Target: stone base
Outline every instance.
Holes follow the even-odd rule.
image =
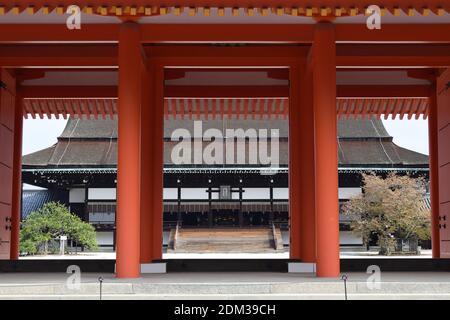
[[[154,274],[167,273],[167,270],[166,263],[149,263],[147,264],[141,264],[141,271],[140,269],[141,274]]]
[[[293,262],[289,262],[288,265],[288,272],[291,273],[315,273],[316,271],[316,264],[314,263],[309,263]]]

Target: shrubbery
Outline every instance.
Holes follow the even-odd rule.
[[[397,175],[393,173],[384,178],[371,174],[363,174],[364,191],[361,195],[350,200],[344,204],[343,209],[344,214],[352,216],[353,220],[352,225],[353,232],[362,237],[365,244],[367,245],[373,235],[377,236],[380,249],[380,254],[389,255],[394,250],[397,239],[409,240],[414,238],[425,240],[431,238],[430,211],[424,206],[424,200],[426,193],[426,183],[423,178],[415,178],[405,175]]]
[[[46,254],[49,253],[49,244],[56,240],[61,236],[67,236],[68,240],[76,241],[78,245],[81,245],[88,249],[96,249],[97,245],[95,229],[88,223],[82,221],[79,217],[72,213],[63,205],[59,203],[51,202],[46,204],[38,210],[32,213],[23,221],[20,236],[20,250],[22,253],[33,254],[42,253]]]

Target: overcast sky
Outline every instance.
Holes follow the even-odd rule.
[[[394,142],[398,145],[427,155],[429,154],[428,145],[428,120],[419,119],[419,120],[395,120],[382,120],[389,134],[394,137]]]
[[[24,131],[23,154],[28,154],[48,147],[56,143],[58,137],[62,132],[67,120],[30,119],[24,120]],[[387,130],[394,138],[394,142],[400,146],[428,155],[428,129],[426,120],[396,120],[383,120]]]

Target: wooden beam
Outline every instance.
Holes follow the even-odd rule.
[[[289,86],[169,86],[165,85],[165,98],[177,97],[192,98],[199,97],[240,98],[271,97],[287,97],[289,94]]]
[[[301,58],[307,55],[309,51],[309,46],[266,46],[262,47],[257,45],[239,46],[215,46],[205,45],[201,46],[195,45],[181,45],[177,46],[165,45],[160,46],[145,46],[144,48],[148,55],[148,56],[156,59],[163,58],[211,58],[215,59],[220,58],[282,58]]]
[[[373,98],[380,97],[378,98],[389,97],[429,97],[431,92],[431,85],[337,85],[337,96],[340,98]]]
[[[145,43],[312,43],[314,24],[249,24],[245,25],[233,24],[142,24],[141,28],[141,40]],[[84,24],[81,30],[68,30],[64,24],[0,24],[0,43],[117,43],[119,24]],[[450,24],[383,24],[381,30],[368,30],[364,24],[336,24],[336,43],[450,43]]]
[[[41,67],[45,68],[56,67],[62,68],[81,67],[101,68],[104,67],[109,68],[117,66],[117,47],[106,45],[15,45],[2,45],[0,48],[0,65],[4,67]]]
[[[61,23],[62,24],[0,24],[0,43],[80,43],[92,42],[103,43],[118,43],[118,32],[120,24],[83,24],[82,29],[70,30],[68,29],[65,24]]]
[[[179,47],[169,46],[145,46],[149,61],[170,67],[181,68],[195,67],[200,68],[205,67],[258,68],[271,67],[280,68],[298,65],[307,55],[309,51],[309,46],[266,46],[263,51],[260,46],[254,45],[233,47],[184,45]],[[438,68],[450,66],[450,44],[431,45],[407,44],[376,44],[356,45],[342,44],[337,46],[337,67],[343,68]],[[117,66],[117,47],[113,45],[71,45],[0,45],[0,65],[4,67],[78,68],[82,67],[91,68],[113,68]]]
[[[287,86],[165,86],[165,98],[269,98],[287,98],[289,95],[289,90]],[[117,98],[117,86],[18,86],[18,92],[24,98]],[[337,85],[337,96],[340,98],[356,98],[409,97],[413,98],[426,97],[430,95],[431,86],[425,85]]]
[[[258,68],[271,67],[280,68],[287,67],[301,63],[302,59],[305,59],[309,51],[309,46],[272,46],[264,47],[263,51],[260,46],[254,45],[232,47],[184,45],[175,47],[169,45],[167,46],[146,46],[145,50],[150,62],[168,67],[180,68],[227,67],[236,68],[240,67],[247,68]]]
[[[19,86],[18,91],[23,98],[117,98],[117,94],[118,90],[116,86]]]
[[[336,24],[336,43],[371,43],[369,42],[379,43],[450,43],[450,24],[383,24],[381,30],[369,30],[365,24]]]
[[[337,52],[336,63],[338,68],[349,68],[353,67],[360,68],[375,68],[380,67],[403,68],[412,68],[417,67],[424,68],[438,68],[450,66],[450,45],[436,45],[400,44],[383,44],[349,45],[337,45]]]
[[[237,43],[235,42],[247,43],[311,43],[313,38],[313,33],[314,25],[294,25],[272,24],[248,24],[244,26],[239,24],[210,24],[206,26],[205,24],[154,24],[142,26],[141,33],[142,41],[146,43]]]

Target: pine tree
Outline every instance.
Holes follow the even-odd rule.
[[[63,205],[59,203],[51,202],[46,204],[38,210],[33,212],[23,221],[20,233],[20,251],[29,254],[43,253],[46,254],[49,252],[49,245],[51,241],[59,239],[60,236],[67,236],[67,240],[72,240],[88,249],[96,249],[97,245],[95,229],[88,223],[82,221],[79,217],[72,213]]]

